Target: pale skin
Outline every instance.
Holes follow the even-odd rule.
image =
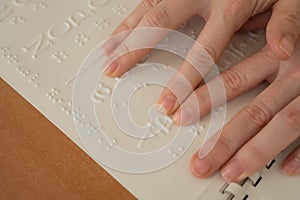
[[[257,53],[220,74],[224,82],[227,100],[230,100],[250,90],[264,81],[268,82],[269,86],[265,89],[248,105],[236,114],[224,127],[218,141],[212,150],[204,157],[199,158],[199,152],[205,151],[205,145],[192,157],[190,167],[192,173],[199,178],[208,177],[220,169],[223,177],[228,181],[239,181],[257,171],[282,151],[300,136],[300,0],[294,0],[149,0],[144,0],[138,6],[117,28],[113,34],[141,27],[159,27],[175,29],[195,15],[201,15],[207,22],[197,40],[211,56],[216,63],[234,32],[241,30],[250,30],[266,27],[267,45]],[[188,110],[201,110],[208,113],[211,107],[209,99],[209,94],[205,85],[198,87],[199,83],[204,79],[199,75],[195,75],[193,68],[188,62],[184,62],[178,71],[187,79],[194,89],[198,102],[189,101],[189,95],[191,91],[175,94],[182,97],[180,102],[170,90],[165,89],[157,102],[173,117],[176,124],[187,125],[199,120],[199,115],[194,115]],[[119,58],[108,67],[105,72],[108,76],[115,77],[120,76],[132,67],[150,51],[142,50],[133,52]],[[282,162],[282,172],[287,175],[300,175],[300,145]],[[117,44],[108,44],[103,48],[108,55],[124,41]],[[192,49],[190,54],[196,57],[197,53]],[[168,86],[172,86],[173,82],[171,80]]]

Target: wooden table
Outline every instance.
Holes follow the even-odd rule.
[[[50,122],[30,104],[0,78],[0,172],[0,199],[73,199],[134,199],[134,197],[115,180]]]

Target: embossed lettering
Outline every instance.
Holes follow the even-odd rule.
[[[4,5],[0,7],[0,22],[1,22],[6,18],[11,15],[11,14],[15,11],[11,9],[6,5]]]
[[[23,47],[23,51],[28,52],[32,51],[32,55],[31,53],[33,59],[37,59],[37,56],[42,52],[48,48],[52,46],[53,46],[53,42],[45,39],[44,35],[40,34],[38,39],[31,43],[25,47]]]
[[[54,39],[59,39],[59,38],[64,36],[66,34],[71,30],[71,24],[67,21],[62,21],[62,22],[56,25],[49,30],[48,33],[49,38]]]
[[[70,23],[75,27],[78,27],[83,20],[84,20],[92,14],[92,11],[89,11],[86,13],[82,11],[78,11],[71,16],[69,18]]]
[[[32,0],[14,0],[13,2],[16,6],[20,6],[29,4]]]
[[[157,125],[157,127],[161,127],[161,130],[160,131],[164,134],[166,134],[170,132],[170,128],[172,124],[172,119],[170,117],[166,116],[157,116],[155,120],[155,122]]]
[[[167,116],[163,116],[159,115],[160,116],[156,116],[154,120],[150,123],[149,124],[147,130],[145,134],[145,137],[152,136],[157,135],[155,134],[161,133],[165,135],[169,133],[170,132],[170,128],[172,124],[172,119]]]
[[[89,0],[88,3],[88,7],[92,9],[97,9],[97,7],[99,7],[103,6],[112,0]]]
[[[104,84],[99,84],[99,85],[95,93],[95,94],[92,95],[92,98],[94,101],[103,102],[111,95],[111,89],[109,87],[102,85]]]

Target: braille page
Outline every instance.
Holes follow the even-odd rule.
[[[0,2],[0,76],[23,96],[90,156],[139,199],[223,199],[232,198],[233,194],[239,192],[242,199],[247,192],[250,199],[264,199],[264,189],[271,190],[267,185],[289,184],[289,194],[282,191],[272,191],[272,195],[283,195],[292,199],[299,194],[295,183],[299,181],[299,177],[289,178],[284,177],[278,170],[279,161],[277,159],[272,168],[258,172],[259,176],[252,176],[253,180],[260,176],[269,177],[261,180],[258,190],[252,189],[248,179],[243,190],[235,185],[227,185],[218,173],[209,179],[196,179],[189,173],[189,159],[202,143],[210,123],[209,116],[205,118],[195,125],[182,129],[182,135],[188,135],[173,145],[174,137],[173,131],[179,128],[169,123],[167,118],[158,118],[166,120],[161,125],[162,134],[153,133],[153,138],[149,140],[133,139],[139,132],[129,128],[127,132],[117,128],[114,120],[121,116],[126,117],[129,110],[131,119],[138,124],[144,125],[151,124],[151,116],[155,118],[159,115],[154,105],[163,87],[158,85],[142,82],[147,79],[149,74],[154,74],[161,70],[161,77],[169,77],[168,70],[175,69],[179,66],[182,60],[166,52],[155,50],[126,75],[118,79],[114,79],[102,76],[97,85],[97,91],[88,96],[94,103],[97,124],[91,120],[84,101],[80,102],[73,102],[72,97],[75,86],[77,71],[87,62],[92,62],[92,57],[98,54],[89,54],[97,45],[108,37],[114,29],[135,7],[140,2],[136,0],[79,0],[75,1],[43,0],[10,0]],[[237,34],[230,43],[221,58],[218,67],[222,71],[255,52],[264,45],[264,32]],[[126,157],[119,157],[120,167],[134,166],[138,169],[145,169],[137,173],[133,173],[128,170],[113,169],[101,160],[101,153],[109,158],[113,155],[117,147],[136,153],[143,153],[164,147],[170,143],[160,161],[170,160],[163,168],[155,162],[146,165],[139,162],[127,165],[128,161]],[[219,107],[215,112],[223,112],[226,108],[226,120],[230,119],[237,111],[253,99],[265,86],[260,87],[228,103],[226,107]],[[178,31],[184,33],[195,40],[204,23],[201,18],[195,17],[188,23],[181,26]],[[93,74],[88,70],[81,75],[88,81]],[[123,100],[126,96],[125,90],[133,92],[129,101]],[[175,53],[182,50],[180,46],[173,46],[170,53]],[[126,124],[118,124],[118,126],[128,127],[126,121],[120,120]],[[81,136],[77,130],[83,130],[87,133]],[[102,132],[106,134],[107,138],[99,137]],[[161,42],[162,46],[168,43],[167,39]],[[152,62],[162,62],[154,66]],[[110,99],[115,99],[114,103],[110,103]],[[89,142],[96,148],[90,148]],[[99,153],[98,148],[104,148]]]

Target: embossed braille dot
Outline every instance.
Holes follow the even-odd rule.
[[[51,55],[52,58],[59,63],[62,63],[68,56],[68,54],[67,54],[63,51],[57,51]]]
[[[196,127],[194,125],[190,130],[190,132],[195,133],[196,131]]]
[[[10,23],[15,25],[18,24],[22,24],[26,22],[26,21],[23,17],[19,16],[17,17],[15,17],[10,20]]]
[[[183,152],[185,149],[185,148],[181,146],[179,149],[179,151]]]
[[[125,13],[128,9],[126,6],[121,4],[122,5],[117,5],[112,8],[113,12],[114,12],[118,15],[121,15]]]
[[[101,30],[102,30],[108,26],[109,26],[109,22],[104,19],[102,19],[98,21],[97,20],[93,22],[93,25],[100,29]]]
[[[0,47],[0,54],[2,55],[7,53],[9,49],[9,47]]]
[[[75,36],[75,43],[79,45],[80,46],[82,46],[86,44],[86,42],[88,42],[90,40],[88,36],[85,34],[79,34]]]
[[[6,57],[7,57],[7,63],[9,64],[13,63],[17,63],[19,60],[19,56],[17,55],[8,54]]]
[[[40,9],[44,9],[47,8],[47,4],[44,2],[38,1],[40,2],[34,2],[33,6],[33,10],[35,10],[35,11]]]
[[[173,152],[172,148],[171,150],[170,148],[168,151],[169,154],[172,154]]]
[[[115,79],[117,82],[121,80],[120,78],[116,77]]]
[[[117,142],[116,138],[115,140],[114,138],[112,141],[113,144],[116,144]]]

